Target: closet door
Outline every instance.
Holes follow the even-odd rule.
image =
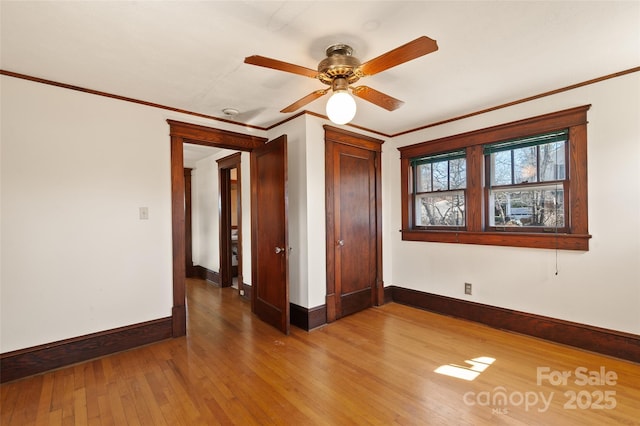
[[[383,291],[380,270],[379,193],[379,165],[380,147],[379,143],[370,144],[370,139],[351,138],[338,137],[331,131],[327,129],[326,147],[327,201],[327,319],[331,321],[378,304],[382,301]]]

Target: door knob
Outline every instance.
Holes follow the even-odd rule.
[[[280,247],[275,247],[275,253],[278,254],[285,251],[285,249]]]
[[[338,240],[337,243],[337,245],[342,246],[344,246],[344,240]]]

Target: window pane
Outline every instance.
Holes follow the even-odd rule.
[[[541,181],[564,180],[566,176],[565,161],[565,144],[564,140],[559,142],[545,144],[540,146],[540,167]]]
[[[416,185],[416,192],[431,192],[431,164],[423,164],[416,166],[417,170],[416,177],[417,180]]]
[[[515,184],[527,182],[537,182],[537,165],[536,146],[520,148],[513,150],[514,166],[514,182]]]
[[[449,165],[450,181],[450,189],[462,189],[466,188],[466,159],[462,158],[461,159],[451,160]]]
[[[465,200],[464,191],[449,191],[447,192],[426,194],[422,194],[416,197],[416,226],[465,226]]]
[[[490,226],[544,227],[549,228],[564,227],[564,192],[562,186],[554,185],[496,190],[490,191],[490,207],[494,213],[490,219]]]
[[[448,161],[438,162],[432,163],[433,177],[433,186],[432,191],[441,191],[448,190]]]
[[[493,170],[493,185],[508,185],[512,184],[511,167],[511,151],[504,151],[491,154],[492,158]]]

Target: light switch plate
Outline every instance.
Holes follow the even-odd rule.
[[[149,218],[149,216],[148,207],[140,207],[139,210],[139,216],[140,220],[148,220]]]

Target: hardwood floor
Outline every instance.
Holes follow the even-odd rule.
[[[428,425],[533,425],[581,425],[640,424],[640,365],[585,352],[392,303],[358,313],[308,333],[294,327],[288,337],[251,315],[249,302],[241,299],[232,288],[217,288],[200,280],[187,280],[188,336],[166,341],[1,385],[1,425],[213,425],[218,424],[351,425],[371,424]],[[442,365],[456,372],[479,374],[473,382],[434,372]],[[561,381],[563,371],[570,372],[565,385]],[[474,364],[464,361],[479,358]]]

